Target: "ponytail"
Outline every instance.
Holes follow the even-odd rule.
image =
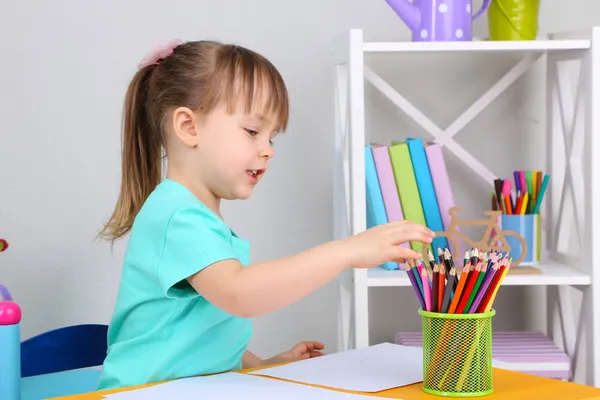
[[[113,213],[101,231],[99,236],[112,242],[126,235],[131,229],[135,218],[148,196],[160,182],[162,175],[162,164],[161,160],[162,146],[162,138],[159,126],[155,125],[148,116],[149,105],[147,101],[150,82],[155,66],[148,66],[139,70],[133,78],[129,86],[126,94],[123,112],[122,178],[119,196]]]

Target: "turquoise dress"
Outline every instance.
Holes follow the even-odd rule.
[[[216,307],[196,292],[185,279],[216,262],[227,259],[238,259],[245,267],[249,262],[249,244],[235,235],[221,219],[203,204],[185,186],[166,178],[153,191],[138,214],[133,225],[125,257],[117,300],[108,333],[108,351],[98,389],[115,388],[233,370],[241,368],[241,360],[252,334],[250,320],[234,316]]]

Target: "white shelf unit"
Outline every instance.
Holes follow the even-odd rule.
[[[600,297],[600,143],[600,79],[596,73],[600,67],[600,26],[587,29],[548,35],[548,39],[532,41],[412,42],[364,42],[362,30],[353,29],[335,38],[332,49],[335,72],[335,102],[334,235],[336,239],[363,232],[366,227],[365,170],[364,166],[365,126],[365,82],[371,84],[408,116],[430,133],[435,140],[469,166],[491,187],[495,174],[456,142],[453,137],[510,86],[541,57],[545,57],[547,94],[546,98],[547,170],[553,177],[564,173],[564,183],[559,186],[551,180],[542,211],[547,230],[545,244],[548,256],[540,265],[541,275],[508,275],[502,285],[527,286],[547,286],[555,298],[547,297],[548,321],[548,335],[560,344],[572,360],[585,358],[585,385],[600,386],[600,338]],[[440,128],[364,63],[365,53],[405,52],[405,63],[413,53],[453,53],[457,57],[468,52],[484,52],[519,54],[521,60],[445,129]],[[354,269],[339,277],[340,313],[340,348],[345,349],[369,346],[369,291],[381,287],[399,287],[411,285],[404,272],[384,270],[379,267],[367,270]],[[571,232],[573,223],[581,249],[579,258],[566,257],[566,233]],[[572,93],[569,70],[562,62],[577,59],[581,68],[576,92]],[[582,292],[582,305],[573,306],[569,287]],[[564,159],[556,156],[559,151]]]

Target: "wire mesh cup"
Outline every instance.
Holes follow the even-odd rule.
[[[449,314],[424,311],[419,309],[422,320],[423,352],[423,381],[422,390],[427,393],[440,396],[453,397],[475,397],[488,395],[493,392],[492,379],[492,317],[496,314],[493,308],[489,312],[468,314]]]

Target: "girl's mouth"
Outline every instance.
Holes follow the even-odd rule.
[[[257,183],[258,182],[258,178],[263,174],[264,174],[265,170],[263,169],[260,169],[256,170],[248,170],[246,171],[249,176],[250,176],[251,180],[253,183]]]

